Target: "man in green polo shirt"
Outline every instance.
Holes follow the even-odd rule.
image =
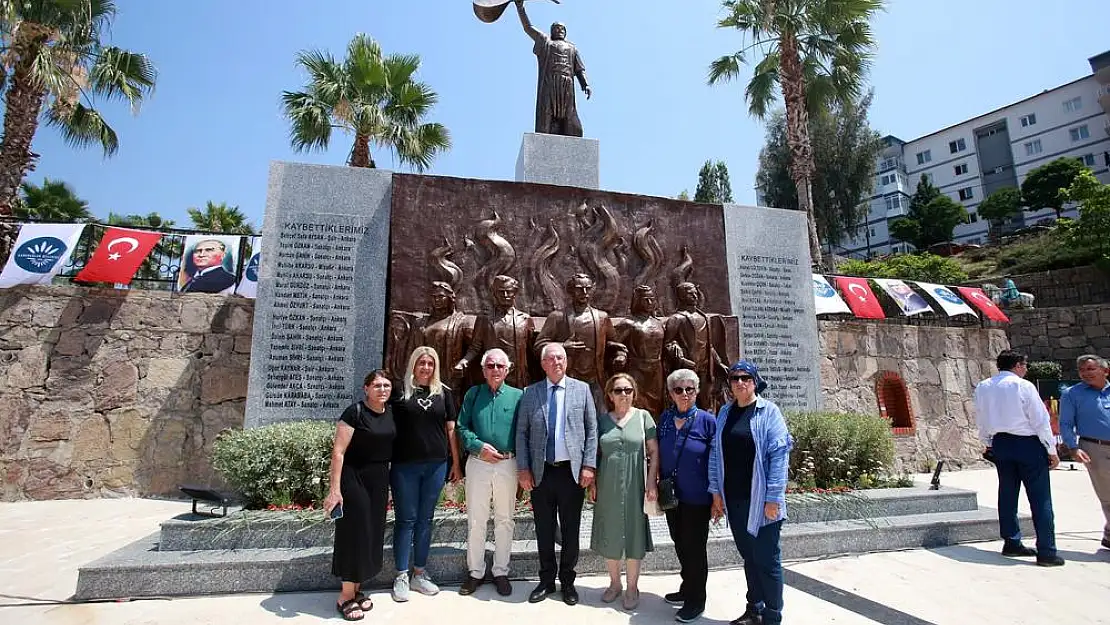
[[[517,487],[517,473],[514,459],[515,443],[515,412],[523,391],[504,382],[512,364],[504,350],[494,348],[486,351],[481,360],[485,383],[470,388],[464,397],[456,428],[465,447],[471,455],[467,462],[465,483],[469,531],[467,556],[469,575],[458,592],[463,595],[473,594],[486,577],[485,548],[491,501],[493,510],[495,546],[492,573],[497,592],[504,597],[513,592],[508,577],[510,554],[514,530],[514,517]]]

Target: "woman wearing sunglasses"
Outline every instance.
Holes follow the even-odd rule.
[[[789,463],[789,453],[793,443],[781,411],[775,404],[759,396],[767,387],[754,363],[740,359],[729,370],[729,382],[732,399],[718,412],[715,442],[711,452],[709,475],[709,492],[713,495],[712,514],[714,519],[725,516],[731,528],[735,543],[743,559],[747,588],[746,611],[729,625],[777,625],[782,622],[783,592],[780,540],[782,522],[786,518],[785,497]]]
[[[709,492],[709,474],[710,455],[716,432],[716,421],[711,413],[697,407],[696,402],[700,387],[699,377],[691,369],[677,369],[667,377],[666,386],[671,402],[659,418],[660,489],[666,488],[667,480],[673,485],[677,505],[664,511],[680,565],[682,582],[679,591],[666,594],[664,598],[667,603],[681,606],[674,619],[686,623],[698,618],[705,609],[708,568],[706,545],[708,540],[712,498]]]

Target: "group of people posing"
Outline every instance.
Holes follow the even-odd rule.
[[[665,515],[681,568],[681,586],[664,600],[679,607],[675,620],[690,623],[704,612],[708,571],[707,546],[710,522],[726,518],[743,561],[747,585],[747,608],[731,625],[778,624],[784,605],[779,531],[786,516],[785,494],[792,441],[779,407],[759,395],[767,387],[754,363],[741,359],[727,369],[731,400],[715,415],[697,406],[701,380],[692,369],[676,369],[666,378],[667,406],[658,416],[636,406],[639,390],[633,377],[621,372],[607,379],[602,392],[568,375],[568,357],[562,343],[550,342],[539,353],[545,378],[520,390],[505,382],[514,364],[502,349],[487,350],[480,359],[484,383],[469,388],[458,407],[440,377],[439,354],[430,346],[413,349],[398,388],[383,369],[365,377],[365,399],[345,409],[337,425],[325,508],[337,518],[332,571],[343,583],[336,607],[346,620],[361,620],[374,604],[360,589],[382,570],[389,490],[394,505],[393,552],[395,572],[391,598],[403,603],[413,591],[432,596],[440,591],[427,572],[435,508],[446,481],[465,478],[468,525],[468,576],[458,591],[468,596],[489,580],[503,597],[512,593],[509,572],[518,489],[529,492],[540,561],[539,582],[527,599],[534,604],[559,591],[568,606],[580,602],[575,586],[581,518],[586,498],[593,502],[590,549],[606,558],[610,582],[600,600],[634,610],[639,601],[638,579],[643,558],[653,548],[648,513]],[[486,536],[492,508],[495,547],[489,571],[486,564]],[[604,408],[594,403],[596,394],[604,394]],[[562,549],[556,558],[556,534]]]

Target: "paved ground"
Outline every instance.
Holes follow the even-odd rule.
[[[1073,625],[1110,622],[1110,551],[1099,549],[1101,515],[1084,471],[1053,472],[1059,548],[1069,564],[1054,570],[999,557],[1000,542],[789,563],[787,567],[786,622],[794,624],[883,624],[1064,622]],[[100,500],[0,504],[0,624],[77,624],[114,623],[132,625],[173,623],[216,624],[307,623],[338,618],[332,607],[333,595],[321,593],[250,595],[116,603],[66,604],[75,587],[77,567],[156,530],[159,522],[188,508],[183,503],[145,500]],[[560,624],[570,619],[592,623],[648,625],[672,623],[673,609],[662,602],[661,595],[678,588],[676,575],[650,575],[643,578],[641,607],[632,614],[599,603],[606,579],[593,577],[580,580],[583,604],[572,608],[552,599],[539,606],[524,602],[532,584],[517,582],[513,596],[503,600],[484,586],[475,597],[460,597],[450,588],[436,598],[417,597],[407,605],[393,604],[386,593],[375,593],[376,607],[365,622],[442,622],[447,613],[453,625],[527,619],[534,625]],[[723,625],[743,611],[744,582],[741,570],[717,571],[710,575],[710,603],[702,624]],[[979,491],[982,505],[993,505],[995,482],[991,470],[944,474],[943,484]]]

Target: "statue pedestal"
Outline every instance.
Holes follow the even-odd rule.
[[[600,172],[599,141],[595,139],[525,132],[516,166],[516,181],[568,186],[591,189],[599,189]]]

